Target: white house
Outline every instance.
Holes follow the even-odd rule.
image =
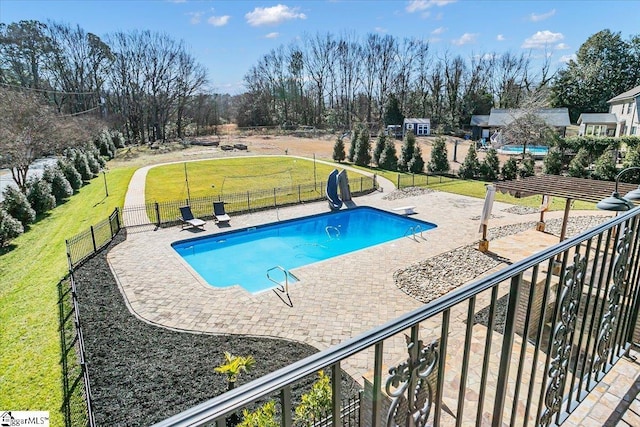
[[[582,113],[579,117],[577,123],[579,125],[578,136],[608,136],[612,137],[615,136],[618,121],[616,115],[611,113]]]
[[[430,118],[405,118],[403,122],[403,137],[406,132],[410,130],[417,136],[426,136],[430,135]]]
[[[616,137],[628,135],[640,135],[640,86],[636,87],[613,98],[608,101],[609,107],[609,113],[615,114],[617,118],[617,126],[615,134]]]
[[[580,126],[578,134],[581,136],[608,136],[612,137],[629,136],[640,136],[640,86],[638,86],[617,96],[607,101],[609,108],[609,113],[582,113],[577,121]]]

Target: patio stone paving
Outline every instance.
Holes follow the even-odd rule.
[[[203,281],[170,246],[175,241],[324,212],[328,210],[326,202],[311,203],[274,210],[232,216],[229,227],[220,228],[210,220],[202,232],[184,230],[180,227],[129,229],[126,241],[112,249],[107,258],[131,311],[142,320],[166,328],[205,333],[267,336],[304,342],[322,350],[381,325],[423,305],[399,289],[394,282],[393,273],[398,269],[456,248],[477,242],[480,238],[478,217],[482,211],[484,200],[439,192],[390,201],[383,198],[386,193],[378,192],[354,200],[356,205],[370,206],[389,211],[398,206],[415,205],[415,218],[435,223],[438,227],[424,234],[427,240],[405,238],[292,270],[301,281],[289,286],[293,308],[283,303],[273,291],[251,294],[238,287],[216,289]],[[604,382],[611,385],[599,398],[603,406],[596,411],[584,408],[589,399],[568,419],[565,425],[595,425],[613,416],[607,410],[618,411],[620,419],[637,420],[639,404],[635,397],[640,386],[637,365],[626,360],[619,362],[627,371],[625,386],[637,391],[630,399],[627,392],[614,391],[614,386],[622,382],[607,376]],[[490,241],[490,251],[513,262],[556,243],[558,237],[533,231]],[[520,215],[503,211],[512,205],[495,202],[489,228],[538,220],[539,214]],[[341,367],[357,381],[373,368],[373,348],[349,358]],[[405,358],[406,350],[403,337],[394,337],[384,345],[384,363],[393,363]],[[449,339],[450,346],[464,338],[466,307],[452,313],[452,328]],[[455,378],[444,378],[449,385],[445,398],[449,407],[454,408],[457,389]],[[439,318],[422,325],[421,335],[439,334]],[[476,324],[473,341],[482,347],[486,328]],[[562,212],[549,212],[544,219],[561,218]],[[603,215],[601,212],[572,212],[571,216],[590,214]],[[627,402],[626,412],[619,410],[622,402]],[[470,382],[478,379],[471,373]],[[616,375],[625,378],[625,372]]]

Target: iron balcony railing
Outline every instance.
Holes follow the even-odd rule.
[[[340,371],[362,373],[357,379],[363,390],[361,426],[489,425],[532,426],[560,425],[630,347],[638,315],[639,268],[638,219],[639,210],[635,209],[592,229],[465,286],[379,327],[214,398],[161,422],[157,426],[183,426],[210,423],[224,427],[226,417],[278,395],[278,422],[283,426],[294,426],[292,389],[300,379],[324,369],[331,369],[333,379],[340,378]],[[332,380],[333,426],[341,425],[341,382]],[[378,307],[361,307],[373,311]]]

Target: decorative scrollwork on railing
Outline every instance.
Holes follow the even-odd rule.
[[[568,369],[572,344],[571,338],[575,327],[579,303],[581,296],[581,286],[587,267],[586,257],[581,257],[578,252],[574,256],[574,264],[567,268],[563,277],[561,294],[558,303],[558,321],[554,329],[551,344],[551,360],[548,371],[548,381],[544,401],[545,409],[540,420],[540,425],[546,426],[550,425],[554,416],[559,412],[563,397],[563,392]]]
[[[413,342],[407,336],[407,349],[410,357],[404,362],[395,367],[389,369],[389,376],[386,382],[386,393],[393,399],[389,411],[386,425],[390,427],[409,426],[421,427],[426,426],[434,397],[434,391],[428,377],[434,372],[439,356],[437,339],[425,347],[422,341]],[[417,345],[417,350],[413,347]]]
[[[608,292],[606,310],[601,320],[592,372],[595,373],[600,371],[608,358],[613,344],[612,339],[617,322],[620,309],[620,299],[624,292],[626,287],[625,279],[628,266],[628,258],[630,246],[633,235],[633,229],[625,226],[617,243],[616,250],[617,255],[614,263],[613,272],[613,283]]]

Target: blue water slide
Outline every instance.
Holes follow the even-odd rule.
[[[328,202],[331,210],[337,210],[341,208],[343,203],[338,194],[338,170],[334,169],[329,175],[327,182],[327,186],[326,191]]]

